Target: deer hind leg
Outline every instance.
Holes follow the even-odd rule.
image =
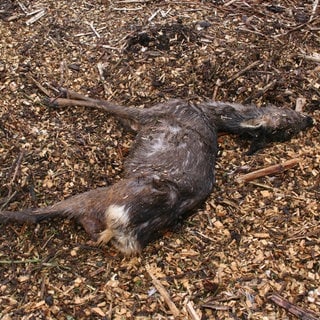
[[[79,216],[78,221],[82,226],[86,232],[91,238],[94,241],[98,241],[100,236],[100,234],[105,228],[105,223],[100,220],[97,216],[88,215],[84,215],[80,217]]]
[[[125,254],[128,255],[137,253],[141,251],[141,247],[132,227],[130,227],[130,220],[129,207],[125,205],[112,204],[107,208],[105,213],[106,223],[106,228],[99,235],[98,242],[102,243],[106,243],[110,242],[118,249]]]

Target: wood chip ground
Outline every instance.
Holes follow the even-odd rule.
[[[56,96],[55,88],[62,86],[94,97],[113,100],[126,105],[145,107],[153,103],[177,97],[195,100],[212,99],[262,105],[272,103],[280,107],[301,107],[317,121],[312,129],[285,143],[274,144],[252,156],[244,155],[248,145],[235,137],[220,136],[220,155],[216,167],[216,184],[212,195],[202,207],[182,225],[147,247],[139,257],[125,258],[111,247],[97,247],[89,241],[84,231],[71,221],[57,220],[36,226],[0,225],[0,319],[21,319],[297,319],[287,311],[277,306],[268,297],[275,292],[296,306],[320,315],[320,85],[320,14],[318,1],[253,1],[159,1],[135,0],[103,1],[1,0],[0,8],[0,208],[9,210],[46,205],[74,194],[113,183],[121,178],[122,164],[133,138],[112,118],[98,111],[81,108],[49,109],[42,104],[45,94]],[[299,165],[285,172],[246,183],[237,182],[238,175],[283,162],[300,157]]]

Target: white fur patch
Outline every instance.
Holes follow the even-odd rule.
[[[150,148],[151,146],[152,151],[157,152],[162,150],[164,146],[165,142],[164,139],[164,135],[162,134],[163,135],[159,135],[159,137],[154,140],[150,143]]]
[[[161,133],[154,139],[150,141],[149,142],[149,149],[147,152],[147,156],[152,156],[157,153],[162,152],[162,151],[167,149],[168,145],[168,142],[165,133]],[[181,128],[177,126],[169,126],[168,128],[173,135],[175,135],[181,131]]]
[[[157,138],[149,142],[149,150],[148,150],[146,155],[148,156],[152,156],[157,153],[162,151],[166,146],[166,142],[164,136],[164,134],[160,134]]]
[[[115,225],[121,225],[125,226],[128,224],[129,220],[128,209],[125,209],[125,205],[120,206],[118,205],[111,205],[107,208],[106,212],[106,216],[107,222],[108,222]]]
[[[170,126],[169,129],[173,134],[175,134],[181,131],[181,128],[176,126]]]
[[[101,232],[100,236],[99,241],[106,243],[110,241],[116,247],[125,254],[130,255],[138,252],[141,250],[140,245],[136,237],[131,230],[129,225],[130,221],[129,216],[129,208],[124,205],[121,206],[117,205],[110,205],[107,209],[105,213],[107,229]]]

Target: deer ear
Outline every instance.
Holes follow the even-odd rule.
[[[270,116],[265,115],[258,117],[249,119],[241,122],[240,126],[243,128],[250,129],[256,129],[260,128],[265,127],[271,128],[275,126],[275,120]]]
[[[131,119],[119,119],[119,121],[126,130],[130,131],[137,132],[141,129],[141,125],[138,122]]]

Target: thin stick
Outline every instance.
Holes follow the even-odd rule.
[[[206,308],[210,309],[215,310],[227,311],[231,309],[231,307],[229,306],[217,304],[209,303],[207,304],[202,305],[202,308]]]
[[[317,16],[313,18],[308,21],[309,22],[303,23],[301,24],[295,27],[294,27],[286,32],[284,33],[279,34],[272,37],[275,39],[282,36],[285,36],[291,33],[292,32],[299,30],[311,23],[313,22],[319,18],[318,16]]]
[[[73,36],[75,37],[88,36],[93,34],[91,33],[93,32],[88,32],[84,33],[80,33]],[[107,26],[103,26],[105,27],[98,28],[94,29],[98,32],[99,32],[107,28]]]
[[[117,11],[138,11],[144,9],[141,7],[132,8],[128,8],[124,7],[126,8],[112,8],[112,10]]]
[[[14,191],[13,194],[11,189],[8,195],[2,205],[0,209],[0,211],[4,210],[4,209],[16,195],[17,193],[17,191]]]
[[[311,13],[309,21],[311,21],[316,13],[319,2],[319,0],[314,0],[312,11],[312,13]]]
[[[174,317],[179,317],[180,313],[180,312],[171,299],[169,294],[162,284],[161,283],[155,276],[150,269],[150,267],[146,265],[146,269],[148,273],[151,278],[154,285],[160,294],[163,298],[165,302],[168,306]]]
[[[11,179],[8,185],[8,194],[7,198],[5,202],[1,207],[1,210],[3,210],[8,204],[11,200],[16,194],[16,191],[12,192],[13,186],[14,183],[19,172],[23,158],[26,152],[24,149],[22,149],[14,165],[12,178]]]
[[[117,1],[116,4],[126,4],[141,3],[147,3],[151,1],[149,0],[124,0],[120,1]]]
[[[297,165],[301,160],[300,158],[294,158],[296,159],[292,159],[288,160],[281,164],[278,164],[274,165],[254,171],[250,173],[243,175],[237,178],[237,182],[246,182],[251,181],[260,177],[266,176],[282,172],[291,168]]]
[[[45,9],[43,9],[37,13],[31,18],[26,21],[26,23],[28,26],[34,23],[44,16],[46,12]]]
[[[290,313],[296,316],[300,319],[305,320],[319,320],[319,315],[316,315],[315,313],[296,306],[291,303],[287,300],[283,298],[278,294],[274,292],[269,298],[272,302],[285,309]]]
[[[247,98],[246,97],[245,103],[250,103],[251,100],[252,102],[252,99],[256,99],[262,96],[269,90],[273,88],[277,83],[277,79],[275,79],[262,88],[257,90],[257,92],[253,94]]]
[[[29,79],[33,81],[36,86],[37,86],[39,90],[45,94],[46,96],[50,97],[51,93],[47,90],[35,79],[31,76],[29,76]]]
[[[235,80],[243,74],[249,70],[253,68],[261,63],[261,60],[257,60],[250,64],[249,65],[238,72],[229,79],[226,82],[226,84],[233,82]]]
[[[160,9],[156,10],[148,19],[148,22],[151,22],[161,10],[162,9]]]
[[[201,320],[201,317],[196,313],[195,309],[194,309],[192,304],[190,300],[186,305],[186,308],[192,320]]]
[[[23,148],[19,155],[15,165],[14,172],[12,178],[10,182],[10,184],[11,186],[14,182],[16,178],[20,168],[22,161],[23,158],[26,152]]]
[[[220,79],[217,79],[214,89],[214,90],[212,98],[214,100],[216,100],[217,95],[219,88],[220,87],[222,83]]]
[[[224,4],[225,7],[230,5],[234,3],[236,0],[230,0],[232,1],[228,1],[228,2]]]
[[[302,55],[298,55],[300,56],[306,60],[318,63],[320,63],[320,56],[318,55],[310,55],[300,54]]]
[[[94,28],[93,22],[86,22],[87,26],[88,24],[89,26],[94,34],[95,34],[97,38],[101,38],[100,34],[98,32],[95,27]]]

